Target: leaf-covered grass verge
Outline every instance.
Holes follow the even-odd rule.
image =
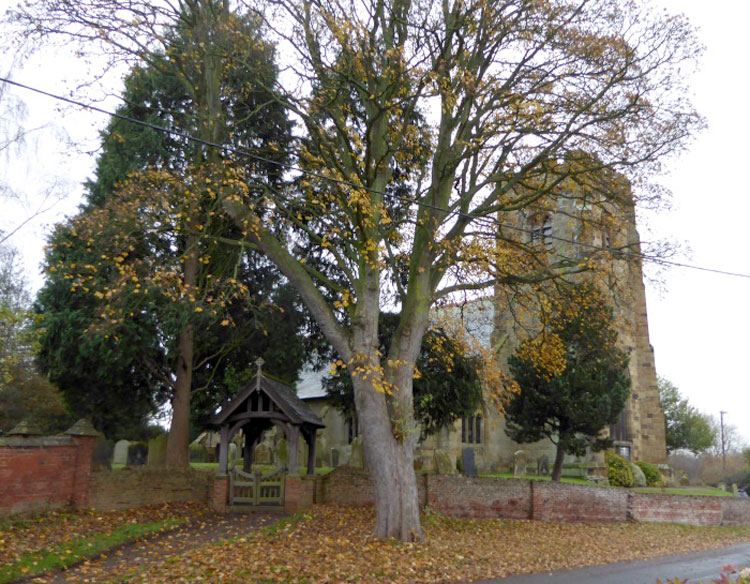
[[[128,563],[107,572],[106,578],[119,584],[183,584],[190,581],[208,584],[246,584],[250,582],[297,584],[318,583],[394,584],[464,582],[508,576],[514,574],[559,570],[618,561],[633,560],[727,545],[741,541],[750,541],[750,527],[713,528],[663,524],[603,523],[563,523],[486,519],[459,519],[428,511],[423,515],[424,541],[415,544],[391,540],[374,540],[371,536],[374,520],[374,509],[316,505],[311,509],[275,526],[219,543],[204,545],[170,557],[163,557],[135,571]]]
[[[23,557],[58,548],[67,549],[73,541],[113,532],[125,525],[175,520],[179,522],[200,518],[209,512],[207,506],[194,503],[170,503],[116,511],[51,511],[31,518],[7,520],[0,523],[0,571],[21,561]]]
[[[159,521],[143,523],[129,523],[117,527],[112,531],[74,539],[64,544],[58,544],[46,550],[25,554],[12,564],[0,568],[0,584],[6,584],[24,578],[55,570],[60,570],[76,564],[88,558],[94,557],[126,543],[177,526],[186,520],[168,519]]]

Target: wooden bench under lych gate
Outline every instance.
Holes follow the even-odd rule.
[[[280,469],[273,473],[265,476],[260,472],[248,473],[235,468],[230,471],[229,500],[230,505],[284,505],[285,470]]]

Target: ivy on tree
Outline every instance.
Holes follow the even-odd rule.
[[[583,455],[588,445],[600,450],[612,443],[598,436],[607,425],[615,423],[629,396],[630,380],[627,370],[628,356],[617,346],[617,334],[613,327],[611,310],[601,292],[593,284],[578,284],[557,301],[541,334],[521,343],[508,360],[509,369],[518,387],[518,391],[510,395],[505,404],[506,434],[516,442],[527,443],[549,438],[557,447],[551,480],[560,481],[564,454]]]
[[[481,361],[480,357],[464,355],[458,344],[443,329],[432,327],[426,332],[422,348],[416,363],[417,376],[414,382],[414,417],[421,425],[423,437],[429,436],[448,426],[460,417],[473,415],[481,404],[482,394],[479,372]],[[342,412],[349,419],[355,418],[354,390],[349,372],[340,371],[323,381],[331,404]],[[379,350],[387,355],[393,332],[398,323],[398,314],[382,313],[379,331]]]

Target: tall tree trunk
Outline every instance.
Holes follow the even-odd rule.
[[[189,438],[190,404],[191,398],[195,343],[195,334],[193,325],[188,323],[178,336],[178,346],[177,365],[175,373],[174,394],[172,402],[172,417],[167,441],[166,458],[166,465],[170,467],[189,467]],[[183,266],[183,278],[187,296],[193,296],[197,281],[199,259],[198,255],[197,238],[190,236],[186,244],[186,254]]]
[[[190,404],[192,380],[194,341],[194,331],[192,325],[188,325],[179,336],[178,344],[179,352],[172,404],[172,415],[169,433],[167,438],[166,463],[168,467],[189,467],[189,458],[188,454],[189,436]]]
[[[560,482],[564,458],[565,452],[565,445],[562,439],[558,438],[557,450],[553,468],[551,480],[554,482]]]
[[[374,385],[372,375],[366,379],[353,374],[353,382],[361,431],[365,463],[373,484],[375,497],[376,521],[373,535],[377,538],[393,537],[405,541],[414,541],[420,539],[422,534],[420,525],[418,491],[413,463],[414,441],[411,436],[402,436],[394,430],[393,421],[386,402],[386,394]]]

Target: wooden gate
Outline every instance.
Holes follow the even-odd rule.
[[[265,476],[260,472],[248,473],[235,468],[230,471],[229,500],[230,505],[284,505],[285,471],[280,469],[273,473]]]

